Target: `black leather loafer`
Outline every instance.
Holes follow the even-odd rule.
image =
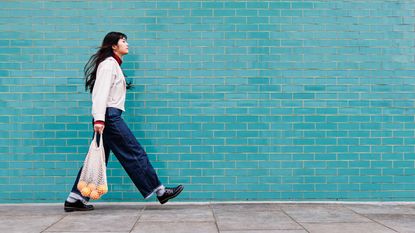
[[[161,196],[159,196],[157,197],[159,201],[162,204],[164,204],[169,201],[168,200],[173,198],[177,196],[181,193],[184,188],[182,185],[180,185],[174,188],[165,188],[165,193]]]
[[[80,211],[90,211],[94,209],[93,205],[87,205],[82,202],[83,201],[77,200],[76,202],[72,203],[65,201],[64,206],[64,208],[65,212]]]

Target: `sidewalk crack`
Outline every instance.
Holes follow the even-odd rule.
[[[280,210],[293,221],[303,228],[307,233],[309,233],[311,232],[307,230],[301,223],[297,221],[291,216],[287,213],[285,212],[283,208],[279,207]]]
[[[131,233],[132,232],[137,224],[141,218],[143,214],[145,209],[146,209],[146,206],[144,206],[144,209],[143,207],[136,221],[133,225],[130,231],[128,232]]]
[[[358,215],[368,219],[378,224],[387,228],[396,232],[400,232],[386,225],[381,223],[381,222],[375,220],[363,214],[357,212],[351,208],[350,208],[345,205],[342,206],[345,207],[347,209],[348,209],[354,213]]]
[[[216,218],[215,212],[213,208],[211,203],[209,203],[209,206],[211,210],[215,221],[215,225],[218,233],[220,232],[217,221],[217,216]]]
[[[40,232],[41,233],[45,232],[47,230],[58,223],[59,222],[69,215],[70,214],[67,214],[63,215],[60,219],[56,221],[52,224],[50,225]]]

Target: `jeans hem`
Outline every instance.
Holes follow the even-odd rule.
[[[165,185],[161,185],[159,186],[153,190],[150,194],[145,197],[144,199],[146,199],[150,198],[153,194],[157,192],[158,190],[166,188],[163,186]]]

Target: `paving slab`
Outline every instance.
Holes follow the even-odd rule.
[[[356,223],[304,223],[303,225],[309,233],[395,233],[397,232],[384,226],[374,223],[360,223],[354,222]]]
[[[351,205],[347,205],[343,206],[345,207],[352,210],[357,213],[366,215],[367,214],[410,214],[415,215],[415,206],[413,205],[385,205],[377,204],[373,205],[365,204],[356,204]]]
[[[411,233],[415,233],[415,214],[409,214],[411,215],[405,214],[371,214],[366,216],[369,216],[367,217],[377,222],[378,223],[400,232]]]
[[[291,218],[281,211],[247,211],[243,212],[221,212],[215,213],[216,220],[220,231],[229,230],[252,230],[250,231],[259,230],[275,230],[288,229],[293,230],[304,229],[294,221]]]
[[[120,214],[121,215],[132,215],[137,216],[142,214],[140,213],[144,210],[145,206],[138,203],[136,204],[130,203],[132,204],[112,203],[108,204],[104,203],[94,203],[94,209],[93,211],[81,212],[84,214],[90,214],[94,215],[98,214],[102,214],[106,215],[107,214],[116,215]],[[80,212],[76,212],[77,215]]]
[[[146,206],[144,211],[139,220],[139,222],[146,222],[150,221],[163,222],[209,222],[215,222],[211,208],[209,205],[168,205],[164,206],[158,205],[156,206]]]
[[[239,230],[237,231],[220,231],[220,233],[307,233],[307,231],[303,230],[249,230],[247,231],[243,230]]]
[[[280,205],[271,203],[266,205],[257,203],[251,203],[253,204],[248,203],[238,204],[239,203],[231,204],[225,204],[218,203],[216,204],[211,204],[212,208],[213,209],[215,213],[227,213],[252,212],[252,211],[259,212],[280,211],[281,211]]]
[[[51,204],[39,205],[41,204],[29,204],[25,205],[0,205],[0,216],[36,216],[53,215],[51,216],[60,215],[64,215],[65,213],[63,210],[63,205]]]
[[[217,227],[214,221],[208,222],[194,222],[188,221],[190,222],[139,222],[130,233],[218,233]]]
[[[9,216],[2,216],[0,219],[0,232],[9,233],[30,233],[41,232],[48,228],[51,225],[60,220],[60,219],[64,217],[59,215],[55,216],[22,216],[24,215],[13,216],[7,215]]]
[[[281,206],[281,209],[287,214],[297,221],[302,223],[309,222],[313,222],[334,223],[338,222],[342,223],[349,222],[371,222],[371,220],[351,210],[346,208],[342,205],[325,205],[307,204],[302,205],[289,205]]]
[[[303,229],[288,216],[282,212],[278,204],[259,204],[255,203],[233,204],[217,204],[211,204],[216,218],[218,226],[221,232],[231,231],[236,232],[249,230],[249,232],[260,231],[272,231],[284,229],[287,230],[296,230]]]
[[[45,232],[57,232],[64,231],[69,232],[84,231],[90,232],[107,231],[124,231],[128,232],[132,229],[137,221],[138,217],[134,215],[130,215],[112,214],[111,213],[105,214],[85,214],[76,212],[76,214],[70,214],[66,216],[48,228]]]

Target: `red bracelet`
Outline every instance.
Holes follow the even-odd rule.
[[[96,122],[95,120],[94,125],[97,124],[105,125],[105,122],[100,120],[97,121]]]

